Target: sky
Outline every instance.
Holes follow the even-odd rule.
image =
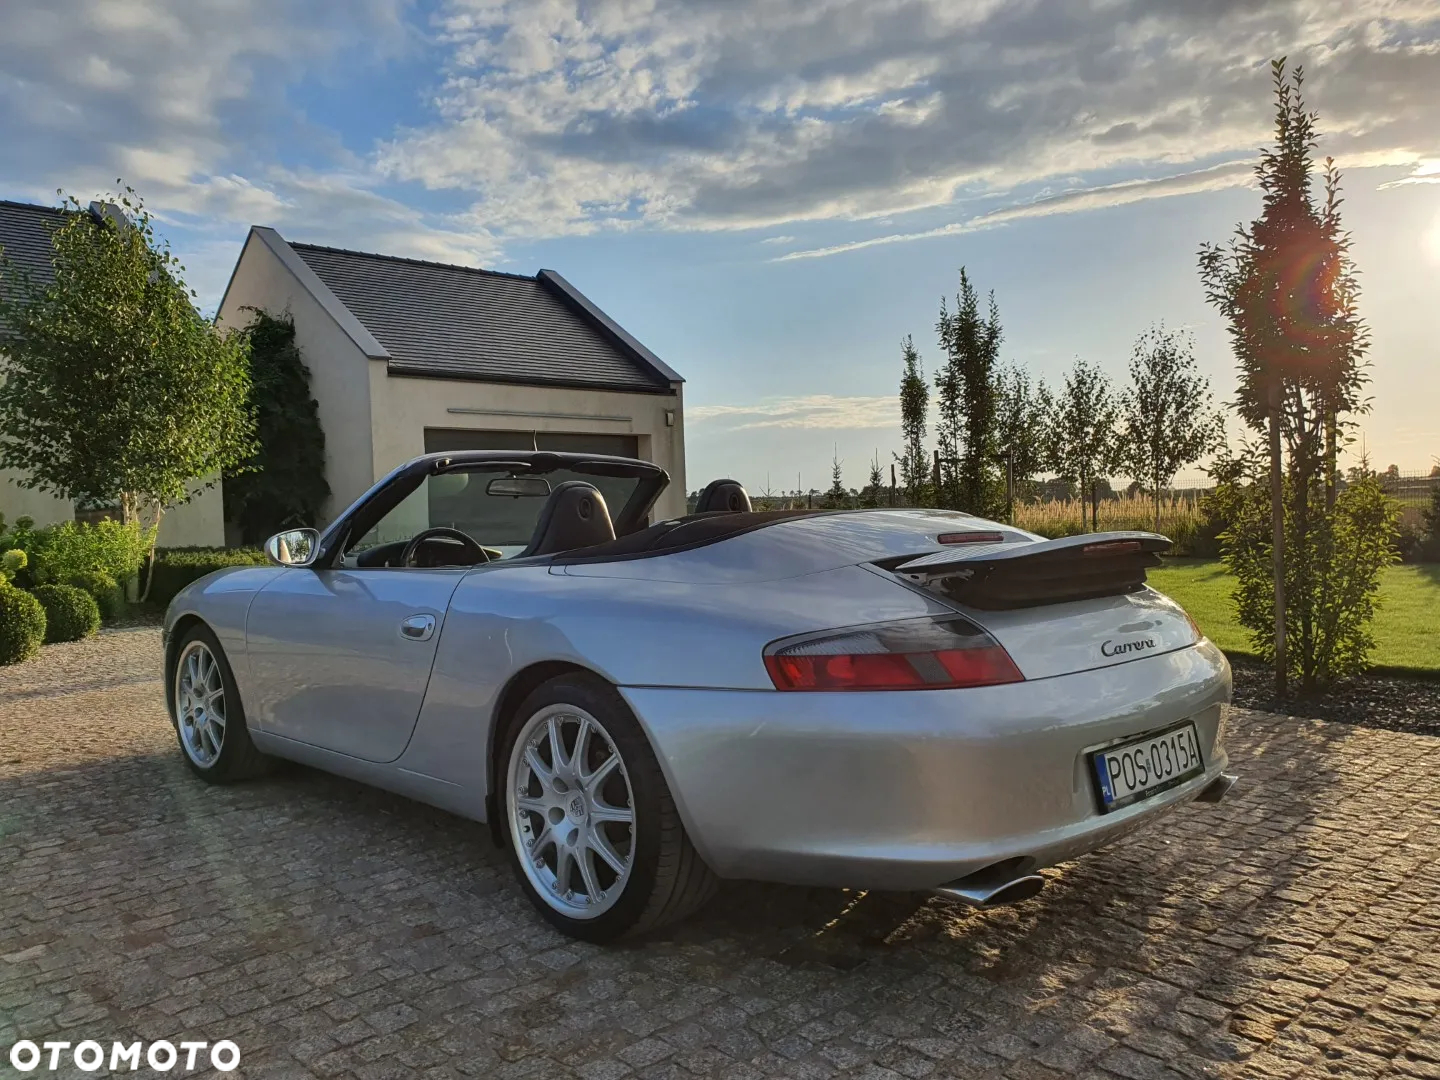
[[[1006,333],[1002,357],[1053,383],[1081,356],[1122,382],[1133,341],[1153,322],[1186,329],[1220,402],[1233,396],[1234,371],[1221,318],[1205,304],[1194,257],[1201,242],[1224,240],[1260,209],[1250,170],[1271,126],[1269,60],[1282,54],[1305,66],[1307,102],[1320,113],[1318,154],[1338,160],[1371,337],[1371,400],[1356,436],[1376,466],[1428,471],[1440,449],[1440,5],[1418,0],[688,0],[6,0],[0,37],[0,198],[55,203],[57,187],[88,200],[123,179],[142,194],[205,306],[214,309],[250,224],[273,225],[288,239],[522,272],[557,269],[685,377],[688,487],[731,475],[754,490],[828,487],[832,457],[853,487],[897,448],[901,338],[911,333],[930,371],[940,361],[934,329],[941,296],[955,294],[961,265],[983,291],[994,290]]]

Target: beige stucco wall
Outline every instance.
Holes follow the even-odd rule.
[[[203,492],[188,503],[171,509],[162,520],[157,542],[159,547],[200,546],[224,546],[223,501],[219,485]],[[7,524],[12,524],[21,516],[30,516],[38,527],[75,519],[72,503],[33,489],[21,488],[12,481],[18,474],[10,470],[0,470],[0,513]]]
[[[311,524],[323,527],[373,483],[368,367],[373,364],[320,304],[254,233],[250,234],[217,317],[223,326],[246,326],[254,316],[245,307],[254,307],[276,316],[289,312],[296,326],[296,343],[311,373],[311,392],[319,404],[319,419],[326,438],[325,472],[332,494],[320,521]]]
[[[198,546],[221,547],[225,546],[223,495],[220,484],[201,491],[188,502],[172,508],[162,517],[157,538],[157,546],[162,548]]]
[[[73,504],[36,489],[21,488],[15,481],[22,475],[14,470],[0,469],[0,512],[7,526],[12,525],[19,517],[26,516],[32,518],[38,527],[74,519]]]
[[[656,519],[685,513],[683,414],[681,397],[662,394],[638,394],[587,389],[529,386],[389,376],[385,361],[369,360],[369,397],[373,407],[372,432],[373,478],[377,478],[409,459],[425,452],[424,431],[428,428],[638,435],[639,453],[667,470],[672,481],[655,508]],[[674,426],[666,426],[666,411],[674,411]],[[368,484],[355,487],[350,495],[358,496]],[[527,416],[508,415],[513,413],[568,414]]]

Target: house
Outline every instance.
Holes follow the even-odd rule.
[[[272,228],[254,227],[250,231],[217,314],[221,325],[244,327],[255,309],[292,318],[326,439],[325,469],[332,496],[323,516],[327,522],[397,465],[421,453],[465,449],[541,449],[605,453],[646,458],[668,470],[672,482],[654,512],[659,518],[685,513],[683,379],[558,274],[547,269],[530,276],[289,242]]]
[[[0,252],[11,265],[27,273],[33,281],[44,284],[53,279],[51,233],[71,210],[0,200]],[[157,540],[161,547],[198,546],[218,546],[224,543],[223,498],[218,484],[202,492],[186,504],[171,509],[162,520]],[[16,481],[24,479],[12,470],[0,469],[0,513],[9,524],[26,515],[42,526],[75,518],[75,504],[38,490],[20,487]],[[113,214],[113,208],[93,202],[88,212],[100,215]],[[0,324],[0,352],[4,349],[5,327]]]

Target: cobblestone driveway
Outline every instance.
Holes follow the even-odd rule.
[[[158,631],[138,628],[47,650],[42,659],[0,674],[0,1054],[17,1039],[234,1039],[244,1077],[689,1077],[1193,1076],[1440,1075],[1440,740],[1233,712],[1231,749],[1243,782],[1222,806],[1185,808],[1149,833],[1056,871],[1038,901],[982,914],[923,898],[731,884],[701,917],[659,938],[615,950],[576,945],[546,929],[525,903],[483,827],[304,769],[227,790],[208,789],[184,770],[163,712]]]

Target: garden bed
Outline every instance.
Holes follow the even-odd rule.
[[[1373,628],[1376,644],[1373,671],[1339,685],[1325,695],[1274,698],[1272,671],[1256,659],[1246,631],[1236,621],[1231,598],[1234,580],[1218,560],[1168,558],[1165,566],[1149,574],[1150,584],[1182,604],[1204,631],[1230,658],[1235,679],[1234,704],[1246,708],[1306,718],[1323,719],[1376,728],[1440,736],[1440,620],[1433,614],[1440,609],[1440,564],[1390,566],[1382,573],[1380,601]]]
[[[1327,694],[1311,697],[1297,696],[1275,699],[1273,670],[1251,660],[1233,656],[1234,693],[1233,704],[1244,708],[1299,717],[1336,721],[1360,726],[1440,737],[1440,679],[1372,673],[1344,682]]]

